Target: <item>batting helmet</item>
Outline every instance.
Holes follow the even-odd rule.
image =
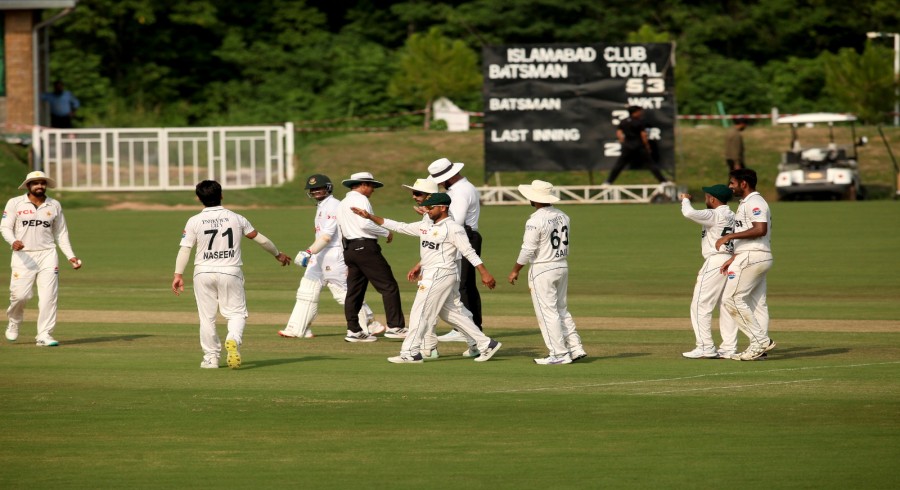
[[[316,198],[309,191],[313,189],[319,189],[324,188],[327,196],[333,193],[333,184],[328,176],[321,174],[314,174],[307,178],[305,188],[308,191],[307,194],[310,198]],[[318,193],[322,200],[324,196]]]

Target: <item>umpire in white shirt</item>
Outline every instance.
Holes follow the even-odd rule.
[[[449,210],[450,218],[464,227],[470,244],[476,253],[480,256],[482,252],[482,237],[478,230],[478,222],[480,214],[480,195],[473,184],[460,174],[464,163],[453,163],[445,157],[435,161],[428,166],[429,178],[445,188],[452,201]],[[459,293],[463,304],[471,313],[473,322],[482,331],[482,303],[477,284],[475,269],[468,261],[463,260],[461,264]],[[443,341],[465,341],[465,337],[457,331],[452,331],[438,338]]]
[[[402,309],[399,287],[394,277],[391,267],[383,256],[377,240],[379,236],[386,237],[388,244],[393,240],[393,233],[376,225],[370,221],[354,214],[351,208],[358,208],[373,213],[369,198],[376,188],[383,187],[383,183],[376,181],[371,173],[367,172],[353,173],[350,178],[342,181],[342,185],[351,189],[342,201],[338,209],[337,221],[341,231],[345,262],[348,268],[347,287],[344,309],[348,329],[345,342],[373,342],[378,338],[367,334],[360,325],[358,313],[363,304],[367,287],[370,282],[382,296],[388,328],[386,332],[401,338],[406,332],[405,320]]]

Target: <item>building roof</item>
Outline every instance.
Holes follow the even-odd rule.
[[[70,8],[75,7],[79,0],[0,0],[0,10],[36,10],[51,9]]]

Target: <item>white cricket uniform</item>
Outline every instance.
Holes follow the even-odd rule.
[[[452,184],[445,192],[451,197],[451,203],[449,206],[449,213],[451,218],[460,225],[468,226],[473,230],[478,230],[478,223],[480,215],[480,195],[474,185],[463,176],[460,180]]]
[[[194,290],[200,321],[200,344],[205,355],[218,357],[221,351],[221,345],[216,329],[217,310],[228,322],[227,340],[234,339],[240,346],[248,313],[242,272],[241,245],[242,238],[256,230],[246,218],[221,206],[206,208],[188,220],[180,243],[180,247],[196,247],[193,276]]]
[[[331,236],[329,242],[317,253],[311,256],[303,277],[319,284],[319,289],[323,286],[328,287],[334,298],[339,304],[343,305],[345,300],[347,285],[347,267],[344,261],[340,230],[337,223],[337,214],[341,201],[330,195],[317,203],[316,216],[314,222],[316,239],[323,235]],[[301,336],[315,317],[315,313],[311,315],[306,314],[309,307],[302,287],[297,290],[297,302],[287,324],[287,329]],[[363,303],[359,318],[361,326],[365,326],[372,322],[375,314],[367,304]],[[318,300],[318,291],[314,296],[316,303]]]
[[[23,322],[25,305],[33,296],[33,289],[36,282],[39,299],[36,340],[52,336],[57,317],[59,264],[56,249],[57,244],[68,259],[75,257],[69,238],[66,223],[60,202],[47,196],[41,206],[35,206],[28,198],[27,194],[9,200],[4,209],[0,226],[4,240],[11,245],[17,240],[23,242],[24,249],[12,252],[11,262],[10,303],[7,313],[9,324],[17,327]]]
[[[690,310],[691,320],[697,347],[707,351],[715,349],[711,327],[713,310],[720,304],[727,277],[720,273],[720,267],[732,257],[733,245],[729,241],[718,250],[714,249],[716,241],[723,236],[733,232],[734,222],[734,214],[726,204],[713,209],[694,210],[689,199],[682,199],[682,214],[687,218],[701,225],[701,253],[705,260],[697,275]],[[737,344],[737,328],[728,313],[720,308],[720,331],[722,338],[721,350],[735,351]]]
[[[741,232],[752,228],[754,222],[767,222],[767,234],[753,239],[734,239],[735,259],[729,267],[726,284],[723,294],[723,305],[730,314],[739,329],[747,335],[754,346],[767,345],[770,340],[768,336],[769,316],[766,295],[766,276],[773,263],[771,248],[772,221],[770,209],[764,198],[757,192],[753,192],[741,200],[735,215],[735,232]]]
[[[425,220],[414,223],[403,223],[388,219],[384,220],[383,227],[392,231],[420,238],[420,251],[421,277],[410,315],[410,325],[408,334],[403,342],[400,355],[412,357],[418,355],[426,332],[435,325],[438,317],[455,327],[468,339],[468,343],[474,343],[479,351],[484,352],[489,346],[491,339],[483,334],[473,322],[470,314],[461,303],[459,293],[459,271],[456,257],[460,254],[476,267],[483,263],[469,243],[464,228],[448,217],[435,223]]]
[[[568,272],[567,257],[569,253],[570,219],[564,212],[552,206],[545,206],[532,213],[526,223],[523,244],[516,262],[521,265],[530,264],[528,275],[528,283],[536,315],[543,338],[551,356],[560,357],[583,352],[583,346],[574,321],[567,307],[567,294]]]

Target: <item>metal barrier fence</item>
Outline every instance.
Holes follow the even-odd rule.
[[[674,184],[657,184],[655,185],[596,185],[574,186],[555,186],[554,191],[562,204],[600,204],[637,203],[660,203],[677,201],[678,193],[687,191]],[[481,197],[481,203],[485,205],[527,205],[531,202],[519,192],[517,186],[485,186],[477,188]]]
[[[217,180],[226,188],[246,188],[278,185],[293,179],[294,130],[292,122],[281,126],[170,128],[132,128],[64,129],[34,128],[32,135],[36,168],[42,168],[63,189],[87,191],[136,191],[193,189],[196,183],[205,179]]]

